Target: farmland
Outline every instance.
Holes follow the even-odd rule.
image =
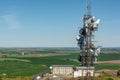
[[[48,72],[50,71],[49,67],[52,65],[72,65],[79,66],[80,63],[77,60],[77,56],[78,56],[80,52],[79,49],[75,48],[13,48],[11,49],[7,48],[4,48],[0,49],[0,55],[4,55],[5,57],[1,59],[4,59],[0,61],[0,76],[4,77],[8,77],[25,76],[30,76],[30,77],[35,75],[39,73],[41,74],[42,73]],[[98,61],[103,61],[116,60],[120,60],[120,55],[119,53],[115,54],[114,53],[108,54],[103,54],[104,50],[100,55],[98,59]],[[120,64],[95,64],[96,70],[104,69],[108,69],[117,70],[120,68]],[[23,53],[24,51],[24,55]]]
[[[79,66],[78,62],[70,61],[70,59],[76,59],[76,55],[77,57],[78,53],[75,53],[78,51],[73,52],[70,50],[62,50],[64,51],[58,50],[54,50],[54,49],[51,51],[52,50],[48,51],[49,49],[42,51],[44,50],[39,50],[39,51],[31,49],[31,51],[28,49],[26,49],[26,54],[24,55],[20,55],[20,52],[24,51],[22,50],[24,49],[17,50],[15,51],[15,49],[11,49],[7,50],[9,49],[5,50],[7,49],[4,50],[2,49],[4,56],[6,53],[6,56],[3,61],[0,61],[0,70],[1,68],[0,73],[1,75],[5,73],[7,77],[8,76],[31,76],[37,74],[41,72],[44,72],[49,71],[49,67],[54,64],[61,64],[65,65],[70,64],[74,65],[75,64],[77,65],[78,64]],[[29,56],[29,52],[33,52],[30,54]],[[13,51],[9,53],[8,51]],[[38,55],[42,55],[43,56],[38,56]],[[11,53],[13,52],[14,50],[14,53]],[[56,55],[55,53],[56,51]],[[19,53],[16,53],[17,52]]]

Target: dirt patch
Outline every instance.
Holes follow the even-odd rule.
[[[46,67],[48,66],[44,64],[42,64],[39,66]]]
[[[104,63],[111,64],[120,64],[120,60],[111,60],[109,61],[103,61],[93,62],[96,64],[106,64]]]
[[[22,59],[10,58],[4,58],[4,60],[8,60],[17,61],[28,62],[32,62],[29,60]]]
[[[117,76],[117,70],[111,70],[107,69],[103,69],[101,70],[95,71],[101,73],[106,73],[113,76]]]
[[[0,58],[0,61],[4,61],[4,58]]]
[[[19,57],[41,57],[54,56],[58,56],[67,55],[69,54],[56,54],[50,53],[52,54],[32,54],[21,56]]]
[[[102,51],[102,53],[107,54],[120,54],[120,52],[118,51]]]

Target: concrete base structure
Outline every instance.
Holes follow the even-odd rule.
[[[90,76],[94,76],[94,67],[86,67],[82,66],[80,67],[76,67],[76,70],[74,72],[74,77],[79,77]]]
[[[83,66],[77,67],[76,65],[76,67],[72,65],[54,65],[52,66],[51,67],[51,72],[53,75],[62,76],[62,75],[65,76],[71,76],[76,78],[79,77],[90,76],[94,76],[95,75],[94,71],[94,67],[87,67]]]
[[[51,70],[52,74],[57,75],[73,75],[74,70],[74,66],[72,65],[53,65],[51,68]]]

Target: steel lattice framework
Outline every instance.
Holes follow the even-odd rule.
[[[100,53],[100,47],[96,47],[95,45],[94,36],[95,32],[98,30],[98,26],[100,19],[97,19],[95,22],[95,17],[93,15],[92,16],[90,11],[91,7],[90,4],[87,4],[87,14],[84,14],[83,19],[82,17],[83,21],[83,27],[79,30],[79,34],[76,39],[77,39],[78,43],[79,48],[80,46],[81,53],[78,57],[78,59],[81,63],[81,66],[87,66],[85,67],[93,66],[93,61],[97,61],[98,54]]]

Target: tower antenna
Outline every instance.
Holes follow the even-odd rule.
[[[91,2],[89,2],[89,4],[88,2],[86,6],[87,10],[87,13],[90,14],[91,13],[90,8],[91,10]]]
[[[78,43],[78,45],[80,48],[81,52],[79,56],[78,55],[78,59],[81,63],[81,66],[86,67],[86,68],[88,71],[86,77],[87,75],[87,79],[84,80],[91,80],[89,79],[90,75],[90,68],[94,68],[93,62],[96,61],[97,61],[97,59],[99,52],[98,53],[99,48],[95,46],[95,42],[93,38],[94,38],[94,34],[96,30],[97,31],[100,19],[99,19],[95,21],[95,17],[93,15],[92,16],[90,11],[91,7],[91,3],[89,2],[86,7],[87,9],[87,15],[86,13],[83,17],[83,27],[79,30],[79,34],[76,39],[77,39]]]

